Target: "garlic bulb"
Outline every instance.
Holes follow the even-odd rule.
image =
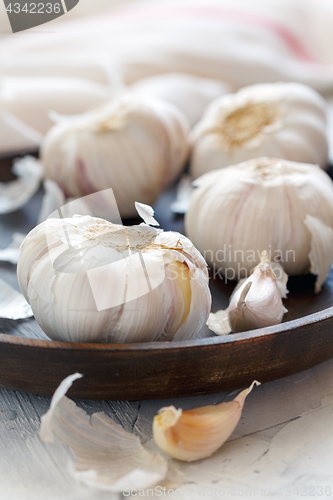
[[[55,77],[4,77],[0,79],[0,108],[4,109],[11,113],[28,125],[44,135],[54,123],[49,116],[50,111],[68,115],[82,113],[93,107],[100,105],[105,102],[109,97],[110,91],[106,85],[102,85],[96,82],[77,78]]]
[[[279,261],[289,276],[310,272],[317,275],[316,291],[319,291],[329,272],[333,258],[333,184],[328,175],[316,166],[291,162],[278,159],[260,158],[208,173],[196,180],[189,208],[185,218],[186,233],[203,255],[208,263],[214,266],[214,272],[222,274],[228,279],[247,278],[252,268],[259,263],[261,252],[266,249],[272,261]]]
[[[193,149],[191,161],[191,172],[195,178],[209,171],[218,169],[236,163],[263,156],[277,157],[299,162],[319,164],[323,168],[328,167],[328,144],[326,132],[326,105],[324,99],[314,90],[301,84],[291,83],[278,83],[274,84],[260,84],[244,88],[237,92],[220,98],[212,102],[202,119],[193,130],[191,138],[193,145]]]
[[[181,409],[177,409],[173,406],[161,408],[158,415],[154,417],[153,426],[153,433],[156,444],[168,455],[179,460],[186,461],[192,461],[202,459],[210,456],[222,446],[232,433],[236,427],[240,419],[246,396],[250,393],[254,385],[260,385],[258,381],[254,381],[249,388],[242,391],[233,401],[220,403],[221,404],[206,406],[183,412]]]
[[[54,340],[85,342],[139,342],[159,340],[182,340],[196,338],[207,320],[210,311],[211,297],[208,286],[208,275],[205,261],[189,240],[181,234],[154,229],[146,224],[126,227],[88,216],[75,216],[63,219],[48,219],[32,230],[25,239],[18,263],[18,280],[22,293],[30,304],[36,320],[48,336]]]
[[[260,262],[255,268],[250,277],[246,279],[232,297],[228,310],[228,317],[231,328],[233,332],[238,332],[275,325],[281,323],[283,316],[287,311],[282,302],[280,291],[277,285],[275,274],[271,267],[267,251],[263,251]],[[286,298],[286,293],[283,297]]]
[[[173,104],[181,110],[186,115],[192,128],[201,118],[204,110],[211,101],[231,91],[231,87],[227,84],[221,81],[192,75],[183,73],[167,73],[160,75],[156,75],[139,80],[130,86],[130,89],[137,95],[162,99]]]
[[[163,101],[124,96],[95,111],[66,120],[55,125],[46,136],[41,149],[41,157],[46,177],[56,181],[63,189],[68,196],[79,197],[108,188],[112,188],[122,217],[135,216],[134,202],[138,199],[142,202],[151,205],[168,183],[177,177],[186,162],[188,154],[188,124],[186,118],[178,109]]]

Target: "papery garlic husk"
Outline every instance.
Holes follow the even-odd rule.
[[[78,372],[65,378],[54,393],[49,410],[41,418],[40,436],[42,441],[53,444],[55,438],[71,448],[75,455],[75,467],[73,467],[73,475],[75,479],[88,486],[101,490],[121,493],[125,490],[129,490],[153,486],[164,479],[167,473],[168,467],[167,461],[158,453],[151,453],[145,449],[137,436],[126,431],[103,412],[96,413],[89,415],[65,395],[75,380],[83,377]]]
[[[184,73],[167,73],[160,75],[156,75],[139,80],[128,88],[136,94],[141,96],[152,97],[164,100],[173,104],[181,110],[188,119],[192,128],[201,118],[205,109],[211,101],[226,94],[231,92],[231,87],[227,83],[214,79],[205,78]]]
[[[211,297],[208,285],[208,275],[205,261],[189,240],[179,233],[158,230],[143,224],[136,226],[126,227],[88,216],[76,216],[63,219],[48,219],[30,232],[23,243],[21,254],[18,263],[18,281],[23,294],[30,304],[37,321],[46,334],[53,340],[84,342],[140,342],[158,340],[183,340],[197,337],[207,320],[210,311]]]
[[[259,263],[261,252],[266,249],[272,262],[278,260],[289,275],[297,275],[310,272],[317,275],[316,291],[319,291],[329,272],[333,258],[333,183],[329,176],[317,166],[269,158],[260,158],[208,173],[196,180],[185,222],[186,234],[201,252],[208,263],[214,267],[214,272],[224,275],[228,279],[247,278],[254,266]]]
[[[42,144],[41,155],[45,176],[57,182],[68,196],[81,197],[108,188],[113,188],[121,217],[135,216],[134,202],[138,200],[145,204],[151,205],[166,186],[179,175],[188,157],[188,121],[181,111],[167,102],[124,95],[97,110],[61,121],[50,130]]]
[[[293,83],[278,83],[274,84],[260,84],[244,88],[234,94],[230,94],[213,101],[207,109],[202,119],[192,132],[191,139],[193,146],[190,169],[192,174],[195,178],[209,171],[214,170],[251,159],[264,156],[277,157],[293,161],[318,164],[323,168],[328,168],[328,146],[327,133],[326,104],[323,98],[314,90],[304,85]]]
[[[258,381],[254,381],[249,388],[244,390],[232,401],[215,405],[206,406],[183,412],[181,409],[177,409],[173,406],[162,408],[154,419],[153,424],[153,434],[156,444],[168,455],[176,459],[184,461],[193,461],[208,457],[218,450],[230,436],[236,427],[240,419],[246,396],[250,393],[254,385],[260,385]]]
[[[12,171],[17,177],[15,180],[5,183],[0,182],[0,214],[4,214],[14,212],[26,204],[34,195],[38,190],[40,186],[42,178],[42,168],[39,161],[31,156],[25,156],[25,157],[14,160]]]
[[[7,283],[0,278],[0,318],[3,318],[15,320],[25,319],[33,316],[31,308],[23,296],[23,295],[13,288]]]
[[[51,76],[35,76],[31,77],[4,77],[0,78],[0,108],[4,109],[11,113],[19,119],[42,134],[45,134],[54,123],[48,115],[51,110],[61,114],[65,114],[69,115],[82,113],[93,107],[99,106],[109,99],[111,91],[106,85],[102,85],[98,83],[78,78],[59,77]]]
[[[270,326],[281,323],[283,316],[287,311],[282,302],[280,291],[277,285],[276,277],[271,267],[267,251],[263,251],[260,263],[254,270],[250,277],[244,281],[233,296],[230,302],[228,310],[228,317],[231,328],[234,333]]]

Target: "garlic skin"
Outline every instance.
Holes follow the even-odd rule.
[[[113,224],[104,220],[88,216],[75,216],[62,219],[48,219],[32,230],[24,240],[17,270],[19,285],[24,296],[30,304],[36,320],[47,335],[54,340],[78,342],[140,342],[160,340],[185,340],[197,337],[208,318],[211,302],[208,280],[207,266],[203,258],[188,239],[179,233],[157,230],[145,224],[128,227]]]
[[[156,444],[168,455],[176,459],[184,461],[193,461],[208,457],[218,450],[230,436],[236,427],[240,419],[246,396],[250,393],[254,385],[260,385],[258,381],[254,381],[249,388],[242,391],[234,400],[229,402],[206,406],[183,412],[181,409],[177,409],[173,406],[161,408],[158,415],[154,417],[153,426],[153,434]]]
[[[122,217],[136,216],[134,202],[139,199],[142,203],[151,205],[166,186],[179,175],[187,159],[189,151],[188,136],[189,124],[182,112],[167,102],[124,95],[97,110],[74,117],[70,117],[55,125],[46,136],[41,146],[41,158],[46,178],[56,181],[65,192],[67,196],[80,197],[108,188],[112,188]]]
[[[89,415],[65,395],[75,380],[79,379],[84,375],[76,373],[65,378],[60,384],[54,393],[49,410],[41,418],[40,437],[43,442],[53,443],[55,438],[70,448],[75,456],[75,462],[71,467],[74,478],[87,486],[98,490],[121,493],[127,489],[148,488],[164,480],[168,470],[168,462],[158,453],[151,453],[145,449],[137,436],[126,431],[103,412],[99,412]]]
[[[156,75],[139,80],[128,87],[137,95],[161,99],[171,103],[183,111],[189,121],[191,128],[200,120],[205,109],[211,101],[226,94],[231,92],[231,87],[227,83],[214,79],[206,78],[184,73],[164,73],[166,74]]]
[[[191,134],[192,152],[190,168],[192,175],[196,178],[207,172],[251,159],[264,156],[281,158],[299,162],[318,164],[325,170],[328,166],[328,152],[326,104],[323,98],[315,91],[307,86],[296,83],[277,83],[275,84],[260,84],[247,87],[240,90],[236,93],[227,95],[213,101],[207,109],[202,119],[193,130]]]
[[[261,253],[264,249],[268,251],[271,261],[278,260],[289,275],[296,275],[311,272],[317,276],[315,292],[319,292],[332,264],[333,254],[333,183],[327,174],[316,166],[291,162],[279,159],[260,158],[208,173],[196,180],[188,212],[185,217],[185,226],[186,234],[200,251],[210,265],[228,279],[247,278],[254,266],[259,263]]]
[[[234,333],[270,326],[281,323],[283,316],[287,310],[283,305],[280,292],[276,281],[276,277],[271,267],[267,251],[264,251],[261,256],[260,264],[256,266],[250,277],[243,283],[232,297],[228,310],[228,317],[231,328]]]

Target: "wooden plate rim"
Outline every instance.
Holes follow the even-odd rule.
[[[108,351],[116,352],[131,351],[168,350],[192,347],[202,347],[217,344],[229,343],[246,340],[259,338],[266,335],[270,335],[279,334],[292,331],[307,325],[315,325],[323,321],[333,318],[333,306],[321,311],[293,320],[270,327],[263,328],[240,333],[234,333],[229,335],[223,336],[210,337],[205,339],[196,339],[185,341],[171,341],[167,342],[159,341],[155,342],[133,343],[87,343],[69,342],[26,338],[4,334],[0,334],[0,345],[5,343],[19,345],[29,347],[37,347],[43,349],[84,350],[83,351]]]

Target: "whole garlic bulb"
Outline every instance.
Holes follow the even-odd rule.
[[[162,99],[173,104],[181,110],[186,115],[192,128],[201,118],[205,109],[211,101],[228,93],[231,92],[231,88],[227,83],[214,79],[201,77],[184,73],[166,73],[164,74],[151,76],[138,81],[128,87],[137,95]]]
[[[186,233],[211,265],[229,279],[247,278],[252,268],[259,263],[261,252],[266,249],[272,261],[278,261],[289,275],[296,275],[309,272],[318,275],[315,290],[319,291],[329,272],[333,258],[333,184],[328,175],[317,166],[291,162],[279,159],[259,158],[208,173],[196,180],[185,222]]]
[[[63,189],[68,196],[81,197],[108,188],[112,188],[122,217],[135,216],[134,203],[138,198],[142,203],[152,205],[166,185],[179,175],[188,157],[188,122],[182,112],[167,102],[126,96],[122,96],[117,100],[94,111],[58,123],[47,134],[42,144],[41,157],[46,177],[56,181]]]
[[[191,138],[193,148],[190,167],[192,175],[196,178],[209,171],[262,156],[276,157],[299,162],[318,164],[323,168],[327,168],[328,162],[328,144],[326,132],[326,105],[324,99],[314,90],[306,86],[295,83],[277,83],[275,84],[259,84],[244,88],[234,94],[227,95],[213,101],[207,109],[202,119],[193,130]]]
[[[137,226],[126,227],[88,216],[75,216],[63,219],[48,219],[32,230],[24,240],[18,264],[18,280],[22,293],[30,304],[37,321],[46,334],[53,340],[84,342],[139,342],[159,340],[182,340],[196,338],[206,322],[210,311],[211,297],[208,285],[208,275],[205,261],[189,240],[179,233],[161,231],[144,224]]]

